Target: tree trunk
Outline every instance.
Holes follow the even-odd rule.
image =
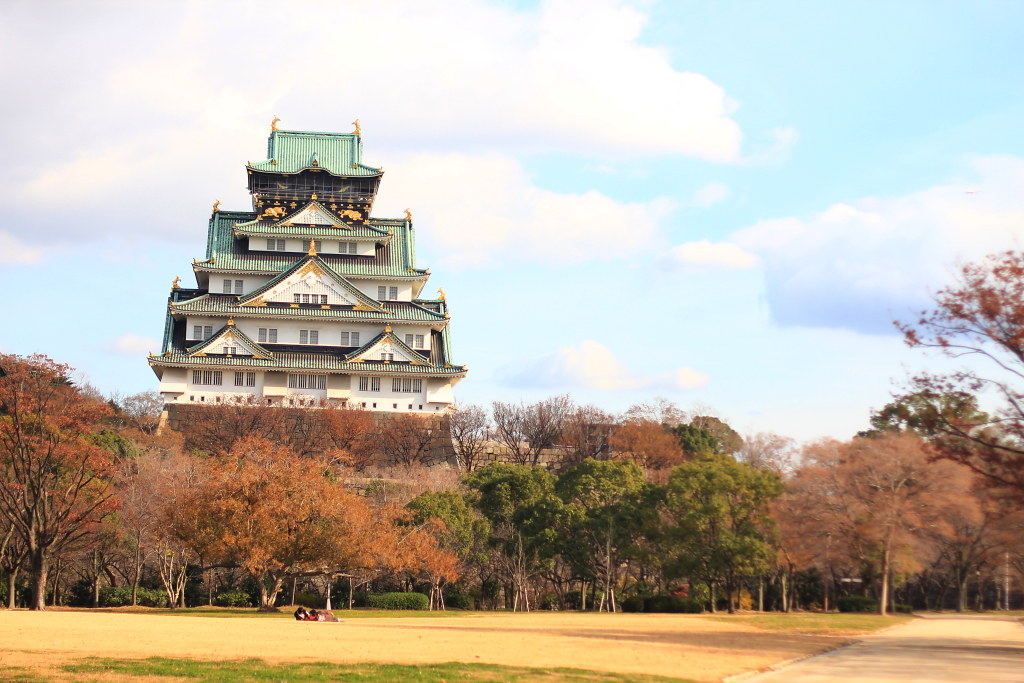
[[[890,557],[889,550],[884,550],[882,557],[881,580],[881,586],[878,604],[879,614],[883,616],[887,614],[888,603],[890,586],[889,585]]]
[[[45,550],[39,546],[30,550],[31,592],[30,604],[29,605],[30,610],[40,611],[46,609],[45,598],[49,567],[48,560]]]
[[[274,606],[278,594],[283,586],[284,576],[275,576],[269,573],[265,573],[259,580],[260,590],[260,611],[277,611]],[[267,583],[267,578],[273,582],[268,590]]]
[[[716,585],[714,581],[709,581],[707,585],[709,589],[709,611],[713,614],[717,613],[716,596]]]
[[[7,609],[13,609],[16,607],[16,585],[18,570],[17,566],[8,571],[7,580]]]
[[[141,576],[142,567],[141,554],[141,544],[137,543],[134,561],[132,587],[132,594],[131,603],[132,607],[137,606],[138,593],[138,589]]]
[[[957,599],[957,613],[963,613],[967,608],[968,582],[966,574],[958,581],[957,590],[958,588]]]

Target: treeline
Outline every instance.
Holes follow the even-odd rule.
[[[1017,542],[1024,524],[1024,394],[1017,389],[1024,372],[1024,255],[1009,252],[966,267],[958,284],[939,293],[935,308],[902,328],[910,345],[990,361],[992,372],[969,370],[915,377],[905,393],[871,416],[869,429],[849,441],[824,441],[800,446],[770,433],[744,438],[705,410],[688,415],[662,399],[615,416],[560,396],[533,403],[464,406],[447,421],[425,422],[405,416],[383,421],[364,411],[330,408],[295,413],[245,405],[210,407],[195,415],[185,431],[156,430],[159,401],[147,395],[106,400],[69,380],[70,368],[41,357],[0,356],[0,568],[7,605],[100,604],[104,595],[169,605],[254,603],[265,609],[296,597],[328,600],[340,591],[351,604],[367,591],[423,591],[433,607],[693,610],[870,608],[874,609],[1018,607],[1024,553]],[[433,458],[441,443],[447,463]]]

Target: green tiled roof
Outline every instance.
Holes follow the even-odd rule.
[[[362,143],[359,135],[320,132],[282,131],[271,131],[268,143],[268,160],[248,163],[247,168],[264,172],[293,174],[309,168],[323,169],[336,176],[351,177],[380,176],[382,170],[362,164]]]
[[[212,366],[229,370],[241,368],[257,368],[269,370],[290,370],[321,371],[365,375],[391,375],[464,376],[466,371],[463,366],[446,367],[432,364],[413,365],[404,363],[392,363],[364,361],[351,363],[336,355],[320,354],[286,353],[280,352],[267,359],[233,356],[229,358],[211,355],[194,357],[183,353],[172,353],[160,356],[149,356],[150,365],[208,367]]]
[[[170,313],[199,315],[203,314],[233,316],[241,318],[250,317],[271,318],[286,317],[309,318],[325,318],[349,321],[381,322],[396,323],[415,322],[440,323],[445,321],[444,313],[432,311],[420,304],[408,302],[380,302],[383,312],[358,310],[343,308],[324,309],[311,307],[307,308],[299,308],[268,306],[238,306],[238,296],[228,295],[205,294],[185,302],[170,302]]]
[[[274,275],[291,267],[301,256],[295,253],[267,252],[246,252],[244,241],[235,237],[234,224],[254,220],[255,214],[251,212],[238,212],[220,211],[213,214],[210,219],[206,260],[194,263],[193,270],[211,272],[233,272]],[[370,218],[370,227],[379,233],[391,230],[393,237],[381,246],[374,257],[345,256],[326,254],[320,255],[333,269],[347,277],[376,277],[424,279],[427,270],[416,268],[413,244],[414,236],[410,222],[400,219],[384,219]],[[374,234],[368,231],[364,235]]]
[[[222,334],[229,330],[241,340],[243,345],[247,345],[253,350],[256,357],[269,357],[273,355],[254,340],[232,324],[225,324],[206,340],[186,349],[188,354],[195,354],[203,352],[207,349],[218,343]]]
[[[238,300],[246,302],[251,301],[272,288],[309,262],[313,262],[329,276],[334,279],[346,290],[354,296],[364,305],[381,311],[380,303],[364,294],[333,269],[319,257],[315,255],[307,255],[306,257],[298,260],[289,268],[279,274],[260,287]]]

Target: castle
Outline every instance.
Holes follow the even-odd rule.
[[[384,412],[443,414],[453,406],[453,386],[466,375],[466,367],[452,362],[449,332],[450,316],[443,289],[433,298],[421,297],[431,272],[416,265],[413,220],[408,209],[403,218],[377,218],[370,215],[384,169],[363,164],[361,130],[346,134],[278,130],[275,117],[268,143],[267,159],[246,164],[251,211],[222,210],[216,201],[209,222],[206,258],[192,262],[197,287],[185,288],[176,277],[169,296],[162,351],[148,357],[166,405],[239,402],[286,407],[349,406]]]

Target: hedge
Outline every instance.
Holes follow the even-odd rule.
[[[674,613],[702,613],[704,609],[703,603],[697,599],[670,594],[665,595],[643,596],[631,596],[620,601],[620,606],[623,612]]]
[[[852,613],[856,612],[861,613],[870,613],[878,611],[878,602],[874,598],[862,596],[843,596],[838,598],[837,605],[839,612]]]
[[[644,602],[644,612],[669,613],[701,613],[705,610],[701,601],[691,598],[668,594],[669,595],[657,595],[646,598]]]
[[[392,592],[394,593],[372,594],[367,594],[367,606],[374,609],[391,610],[427,610],[429,607],[429,600],[427,596],[421,593],[413,592]]]
[[[251,607],[252,603],[248,593],[241,591],[225,591],[219,593],[214,596],[213,601],[214,605],[224,607]]]
[[[117,586],[115,587],[104,587],[100,589],[99,604],[103,607],[122,607],[131,605],[132,586]],[[137,604],[141,606],[154,607],[167,607],[168,603],[166,593],[161,590],[144,588],[140,586],[137,591]]]

